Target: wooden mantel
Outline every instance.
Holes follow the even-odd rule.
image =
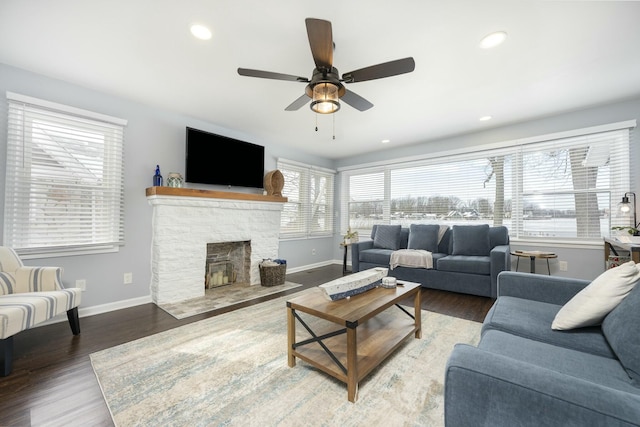
[[[286,203],[289,200],[285,197],[264,195],[260,194],[244,193],[208,190],[184,188],[179,188],[163,186],[146,187],[146,196],[166,196],[189,197],[212,198],[230,199],[237,200]]]

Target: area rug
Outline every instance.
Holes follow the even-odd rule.
[[[235,284],[207,289],[205,289],[205,295],[201,297],[190,299],[175,303],[163,304],[157,305],[177,319],[183,319],[195,315],[218,309],[265,296],[292,289],[303,286],[300,284],[289,282],[283,284],[274,286],[245,285]]]
[[[116,426],[421,426],[443,426],[443,383],[446,361],[456,343],[477,344],[482,324],[422,310],[423,339],[408,338],[403,345],[359,383],[358,400],[354,403],[348,402],[346,385],[300,360],[293,369],[287,366],[286,300],[293,296],[286,296],[177,328],[92,354],[91,363]],[[406,315],[394,306],[378,316]]]

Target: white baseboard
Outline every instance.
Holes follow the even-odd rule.
[[[78,314],[80,318],[109,312],[117,310],[145,304],[152,302],[150,294],[147,296],[124,300],[111,303],[87,307],[86,308],[80,307],[78,311]],[[36,327],[48,325],[61,322],[67,322],[68,320],[65,312],[55,317],[37,325]]]
[[[296,273],[307,270],[315,268],[317,268],[334,264],[342,265],[342,261],[340,260],[327,260],[329,261],[325,261],[317,263],[307,265],[294,268],[287,268],[287,274],[292,273]]]
[[[80,307],[78,313],[80,318],[96,315],[145,304],[152,302],[151,295],[125,300],[99,305],[87,307]],[[329,260],[321,262],[298,267],[289,269],[287,269],[287,273],[294,273],[335,264],[342,265],[342,260]],[[67,319],[66,314],[61,314],[36,326],[42,326],[65,321],[66,323]]]
[[[118,301],[111,303],[88,307],[79,309],[79,317],[85,317],[109,312],[113,311],[132,307],[145,304],[152,302],[151,295],[140,297],[126,300]]]

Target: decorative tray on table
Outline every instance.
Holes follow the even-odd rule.
[[[327,298],[334,301],[356,295],[378,286],[379,281],[388,274],[388,268],[376,267],[333,280],[319,286],[324,292]]]

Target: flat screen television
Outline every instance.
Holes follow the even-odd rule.
[[[185,181],[195,183],[256,188],[264,188],[264,147],[259,145],[187,127],[186,132],[186,164]]]

